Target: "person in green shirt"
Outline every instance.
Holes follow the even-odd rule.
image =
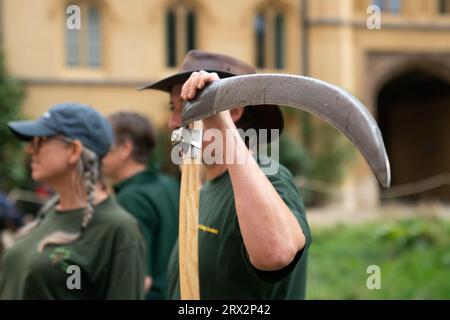
[[[203,120],[204,132],[212,128],[222,133],[221,143],[215,144],[225,146],[225,150],[217,150],[215,155],[223,153],[224,158],[220,161],[203,165],[205,182],[200,192],[199,213],[199,261],[200,295],[201,299],[305,299],[307,251],[311,243],[311,236],[305,213],[303,202],[290,172],[280,164],[277,174],[267,176],[261,168],[261,164],[272,164],[274,160],[261,157],[255,159],[237,129],[283,129],[283,120],[281,112],[277,106],[265,106],[263,107],[237,107],[229,111],[222,112]],[[196,50],[189,51],[177,74],[146,86],[140,89],[155,89],[170,92],[171,112],[169,127],[175,129],[181,126],[181,112],[185,101],[193,99],[198,91],[219,78],[255,73],[255,69],[242,61],[228,56]],[[176,246],[169,261],[169,294],[172,299],[179,299],[178,246]],[[225,162],[228,150],[234,150],[234,158]],[[237,159],[245,159],[245,163],[238,163]],[[207,141],[203,141],[203,148],[208,145]]]
[[[113,183],[119,204],[134,216],[137,220],[145,240],[147,257],[146,284],[146,290],[150,289],[146,295],[146,299],[153,300],[167,299],[167,283],[166,274],[169,257],[178,235],[178,219],[179,185],[176,180],[161,173],[157,167],[147,168],[150,156],[155,144],[155,136],[150,121],[139,114],[131,112],[119,112],[108,116],[115,135],[115,143],[110,151],[103,160],[103,171],[105,175]]]
[[[108,151],[113,141],[113,133],[109,121],[89,106],[72,103],[63,103],[53,107],[36,121],[16,121],[8,123],[9,128],[19,139],[28,141],[25,151],[31,158],[31,171],[33,180],[48,184],[58,195],[43,207],[36,220],[22,229],[15,244],[6,251],[0,264],[0,299],[144,299],[145,253],[145,245],[136,221],[109,195],[101,176],[101,159]]]

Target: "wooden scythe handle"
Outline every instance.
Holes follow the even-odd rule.
[[[181,181],[179,221],[179,265],[180,297],[181,300],[200,300],[199,279],[198,256],[198,228],[199,206],[200,170],[200,159],[193,159],[190,154],[183,155]],[[195,129],[202,129],[202,121],[195,121],[192,127]]]

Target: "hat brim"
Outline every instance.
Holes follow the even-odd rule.
[[[145,85],[136,89],[140,91],[147,89],[152,89],[164,91],[170,93],[173,86],[179,84],[183,84],[190,76],[194,72],[199,70],[193,70],[191,71],[181,72],[158,81]],[[220,78],[225,78],[235,76],[234,74],[215,70],[203,70],[209,72],[213,72],[217,73]]]
[[[245,108],[245,113],[250,114],[254,121],[251,127],[257,129],[279,129],[281,135],[284,125],[283,116],[281,111],[278,106],[272,105],[265,106],[255,106],[252,108]],[[158,81],[138,88],[139,91],[149,89],[160,90],[166,92],[171,93],[172,87],[177,84],[183,84],[195,70],[190,71],[181,72]],[[226,78],[235,76],[235,74],[209,69],[204,70],[208,72],[216,72],[220,78]]]
[[[8,123],[8,127],[17,138],[24,141],[29,141],[33,139],[33,137],[42,136],[51,136],[57,134],[55,131],[42,124],[39,120],[34,121],[13,121]]]

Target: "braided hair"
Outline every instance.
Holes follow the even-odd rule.
[[[81,231],[84,231],[92,219],[94,210],[95,192],[95,187],[100,175],[100,163],[97,155],[93,152],[85,148],[85,151],[82,155],[82,161],[78,162],[83,166],[80,170],[84,178],[84,188],[85,188],[87,204],[84,213],[81,227]]]

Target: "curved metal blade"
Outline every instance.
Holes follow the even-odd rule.
[[[273,74],[257,74],[253,75],[236,76],[215,81],[201,92],[196,99],[190,102],[182,110],[182,123],[185,125],[196,120],[202,119],[222,111],[241,106],[260,105],[273,105],[288,106],[311,113],[326,121],[340,131],[355,145],[365,158],[376,176],[383,187],[389,187],[391,178],[389,161],[381,134],[376,121],[361,102],[348,92],[338,87],[317,79],[302,76]]]

